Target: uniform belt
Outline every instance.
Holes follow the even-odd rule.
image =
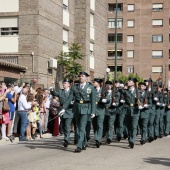
[[[82,104],[86,103],[90,103],[90,101],[78,100],[76,100],[76,102]]]

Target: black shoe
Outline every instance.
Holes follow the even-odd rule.
[[[82,150],[86,150],[86,146],[84,146],[83,145]]]
[[[149,144],[150,143],[155,139],[153,137],[149,137],[148,140]]]
[[[140,140],[141,145],[145,144],[146,142],[144,140]]]
[[[63,146],[66,147],[68,147],[68,142],[66,141],[65,140]]]
[[[6,136],[9,138],[10,142],[14,143],[13,142],[13,140],[12,136]]]
[[[38,136],[37,135],[37,131],[35,134],[36,139]]]
[[[123,136],[124,139],[128,138],[128,136],[129,135],[125,134]]]
[[[155,136],[154,139],[155,140],[159,137],[157,136]]]
[[[165,136],[168,136],[167,132],[166,134],[165,132]]]
[[[133,149],[134,147],[134,143],[133,142],[129,142],[129,147]]]
[[[111,143],[111,140],[109,139],[107,139],[106,143],[109,144]]]
[[[81,148],[77,147],[79,148],[75,149],[76,154],[77,153],[80,153],[81,152]]]
[[[160,138],[162,138],[163,137],[162,133],[159,137]]]
[[[117,141],[120,142],[121,138],[122,137],[117,137]]]
[[[86,137],[87,141],[87,143],[90,139],[90,137]]]
[[[74,145],[75,145],[79,142],[77,140],[74,140]]]
[[[95,144],[97,148],[100,148],[100,142],[98,141],[96,141],[96,144]]]

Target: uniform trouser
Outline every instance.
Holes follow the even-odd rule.
[[[149,115],[148,126],[148,137],[150,138],[154,138],[154,123],[155,117],[155,113],[154,113],[151,111],[149,111]]]
[[[161,109],[160,110],[160,124],[159,125],[160,129],[159,133],[160,131],[160,135],[163,135],[164,133],[164,120],[163,120],[165,109],[163,108]]]
[[[111,113],[110,115],[106,115],[105,118],[104,127],[105,125],[106,135],[107,139],[108,139],[112,140],[113,138],[114,124],[116,117],[116,113]]]
[[[90,139],[90,135],[91,127],[91,117],[89,115],[88,118],[86,128],[86,138],[89,139]]]
[[[159,130],[160,116],[160,109],[156,109],[155,122],[154,120],[155,128],[154,126],[155,136],[158,137],[159,135]]]
[[[72,121],[74,126],[74,132],[75,130],[74,136],[74,140],[76,140],[77,142],[78,138],[78,131],[76,122],[75,117],[74,117]]]
[[[119,114],[117,114],[118,121],[117,134],[117,139],[121,139],[122,135],[123,135],[124,127],[125,114],[123,113]]]
[[[66,142],[70,143],[70,130],[72,118],[63,118],[61,119],[64,133],[64,141],[68,141]]]
[[[143,117],[144,116],[140,116],[139,120],[139,124],[141,131],[141,139],[142,141],[146,141],[147,137],[148,128],[149,114],[150,113],[144,112],[145,116]]]
[[[94,133],[95,141],[101,142],[102,135],[103,131],[103,127],[104,117],[106,115],[102,114],[101,115],[95,116],[92,120],[93,127]]]
[[[138,124],[139,116],[138,114],[134,114],[132,115],[129,113],[127,113],[125,118],[126,120],[128,132],[129,138],[129,142],[135,143],[137,132],[137,128]]]
[[[81,150],[84,145],[85,147],[87,143],[86,134],[86,127],[89,115],[87,114],[75,114],[76,124],[77,124],[78,136],[78,142],[77,147],[81,148]]]
[[[166,112],[166,114],[164,116],[164,124],[165,134],[168,135],[169,135],[170,129],[170,112]]]

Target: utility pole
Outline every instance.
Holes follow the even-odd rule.
[[[114,80],[118,79],[117,78],[117,23],[118,9],[118,2],[117,1],[119,0],[116,0],[116,9],[115,22],[115,71]]]

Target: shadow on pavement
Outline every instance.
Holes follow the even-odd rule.
[[[148,157],[150,158],[145,158],[144,161],[145,162],[152,164],[156,164],[163,165],[169,167],[170,167],[170,158],[160,158]]]

